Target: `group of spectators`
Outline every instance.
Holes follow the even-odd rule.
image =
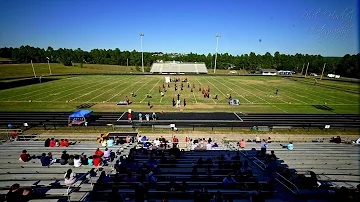
[[[66,139],[62,139],[59,141],[58,139],[50,138],[52,139],[48,138],[45,141],[44,146],[47,147],[69,147],[70,145],[69,141]]]

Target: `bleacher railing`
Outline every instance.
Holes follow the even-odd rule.
[[[287,179],[277,172],[275,174],[275,180],[281,184],[291,192],[294,194],[299,194],[300,191],[299,190],[297,186],[293,183]],[[283,180],[289,185],[287,185],[283,182],[281,181]],[[292,189],[288,186],[290,185],[295,189]],[[281,179],[276,178],[278,177]]]
[[[266,168],[267,167],[265,163],[258,159],[259,158],[254,157],[255,160],[253,162],[260,168],[264,171]]]

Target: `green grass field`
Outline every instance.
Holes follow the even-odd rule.
[[[55,64],[51,64],[52,75],[75,74],[108,74],[139,73],[134,66],[124,66],[112,65],[90,64],[83,64],[83,67],[81,69],[80,64],[74,64],[77,66],[65,66],[62,64]],[[33,70],[31,64],[4,64],[0,66],[0,79],[16,78],[21,77],[33,77],[34,75]],[[49,67],[47,63],[38,63],[34,65],[35,72],[37,76],[46,76],[50,74]]]
[[[144,111],[221,111],[253,113],[359,113],[359,102],[360,94],[348,92],[341,89],[358,89],[359,84],[328,81],[318,81],[319,84],[327,84],[338,87],[340,89],[333,89],[319,85],[314,86],[312,79],[303,79],[297,78],[297,81],[282,77],[260,76],[188,76],[189,82],[197,86],[192,93],[185,82],[183,92],[178,87],[178,91],[174,92],[174,82],[162,98],[157,88],[165,82],[165,76],[155,75],[85,75],[81,76],[73,76],[53,77],[59,80],[26,86],[8,89],[0,91],[0,111],[72,111],[81,105],[93,105],[90,109],[97,111],[125,111],[129,108]],[[181,94],[181,100],[186,98],[187,106],[180,109],[172,107],[172,98],[176,98],[178,92]],[[211,88],[211,98],[217,93],[219,100],[205,98],[198,89],[200,85]],[[229,106],[226,95],[231,93],[233,98],[241,101],[241,106]],[[117,102],[125,100],[125,96],[129,96],[133,103],[129,106],[116,106]],[[152,98],[146,98],[146,92],[151,92]],[[147,107],[148,100],[153,106],[153,110]],[[133,99],[130,92],[134,92],[137,96]],[[277,96],[274,92],[277,88],[279,92]]]

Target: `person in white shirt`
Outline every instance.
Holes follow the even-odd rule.
[[[104,158],[109,158],[111,154],[111,150],[108,150],[108,148],[105,148],[104,154]]]
[[[212,150],[212,146],[210,142],[208,142],[206,146],[207,151],[208,150]]]
[[[82,165],[80,156],[78,155],[77,154],[74,158],[74,167],[80,167]]]
[[[154,144],[157,148],[158,147],[160,146],[160,142],[157,137],[155,141],[154,139]]]
[[[76,179],[76,173],[71,171],[73,170],[72,169],[68,169],[64,176],[64,181],[65,185],[70,185],[74,183],[75,183]]]

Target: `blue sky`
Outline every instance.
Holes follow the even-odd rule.
[[[120,48],[120,50],[140,50],[140,42],[139,31],[144,33],[143,43],[144,51],[178,52],[183,53],[193,52],[200,53],[214,53],[216,44],[216,33],[220,33],[219,44],[219,52],[237,55],[252,52],[263,54],[269,51],[272,55],[275,51],[287,54],[301,53],[306,54],[320,54],[324,56],[340,56],[359,53],[359,3],[355,0],[225,0],[218,1],[212,0],[66,0],[0,0],[0,47],[9,46],[16,47],[27,45],[45,48],[49,46],[56,48],[80,48],[84,50],[90,50],[95,48],[108,49]]]

